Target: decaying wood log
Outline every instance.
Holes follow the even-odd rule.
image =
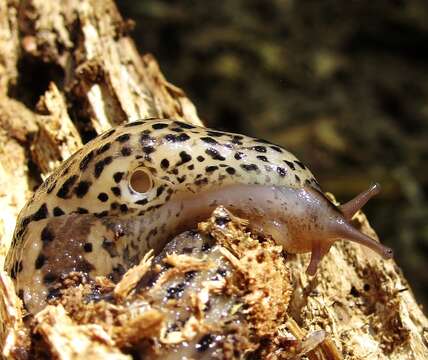
[[[111,0],[70,0],[61,2],[52,0],[0,0],[0,125],[0,265],[2,265],[11,239],[17,214],[34,189],[62,161],[95,135],[113,126],[132,120],[151,117],[174,117],[193,124],[202,124],[193,105],[182,90],[167,82],[154,58],[148,54],[141,57],[128,33],[132,24],[123,20]],[[312,359],[320,359],[328,353],[331,358],[363,359],[427,359],[428,321],[418,306],[406,281],[394,261],[385,262],[356,245],[340,243],[335,245],[323,261],[316,277],[310,278],[304,272],[309,256],[289,256],[289,264],[294,282],[293,297],[289,309],[290,321],[277,327],[286,326],[297,339],[302,339],[307,332],[323,329],[327,331],[328,339],[321,345],[331,350],[326,352],[316,350],[308,356]],[[0,275],[0,312],[3,324],[0,339],[3,355],[7,358],[20,358],[21,350],[29,345],[27,331],[20,316],[20,305],[7,274]],[[66,329],[76,326],[66,315],[63,308],[51,308],[38,315],[36,329],[44,336],[63,342],[72,353],[72,341],[68,341]],[[101,358],[110,348],[117,351],[111,339],[98,326],[79,327],[79,334],[94,358]],[[371,236],[376,236],[361,212],[355,219],[355,225]],[[48,327],[53,321],[62,322],[65,327],[63,332],[57,327]],[[97,344],[91,349],[91,337],[97,338]],[[129,358],[118,353],[111,358]],[[60,349],[55,348],[53,353],[59,356]]]

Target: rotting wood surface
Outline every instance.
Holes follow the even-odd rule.
[[[128,33],[133,24],[122,19],[113,2],[92,0],[58,2],[53,0],[13,1],[0,0],[0,121],[0,229],[1,239],[0,264],[2,264],[12,236],[16,216],[36,186],[62,161],[93,136],[115,125],[131,120],[152,117],[173,117],[195,124],[201,124],[195,108],[182,90],[167,82],[152,55],[139,55]],[[345,359],[427,359],[428,321],[417,304],[407,283],[394,261],[385,262],[360,247],[347,243],[340,243],[335,245],[323,261],[316,277],[311,279],[304,272],[309,256],[289,256],[289,263],[294,282],[294,291],[289,312],[296,326],[294,335],[303,337],[306,332],[323,329],[330,335],[328,341],[333,342]],[[4,352],[12,350],[14,345],[25,343],[26,335],[19,312],[19,300],[15,297],[10,280],[6,274],[1,274],[1,300],[2,331],[0,338]],[[362,213],[355,218],[355,225],[371,236],[376,236]],[[323,358],[317,351],[310,358]]]

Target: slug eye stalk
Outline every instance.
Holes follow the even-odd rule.
[[[338,207],[344,216],[346,220],[351,220],[354,215],[373,197],[379,194],[381,190],[380,184],[374,183],[365,191],[359,194],[354,198],[346,203],[341,205]]]

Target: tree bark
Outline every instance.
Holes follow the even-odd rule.
[[[202,125],[194,106],[181,89],[169,83],[163,76],[155,59],[150,54],[140,55],[128,33],[133,24],[123,20],[111,0],[69,0],[65,1],[45,0],[0,0],[0,174],[0,266],[10,244],[17,215],[34,189],[65,159],[96,135],[111,127],[128,121],[151,117],[175,118],[198,125]],[[288,312],[292,317],[302,333],[319,329],[327,330],[339,353],[349,359],[427,359],[428,321],[418,306],[406,281],[397,265],[392,261],[385,262],[356,245],[340,243],[334,246],[313,279],[304,274],[308,256],[290,256],[289,264],[294,278],[294,295]],[[20,342],[25,343],[26,334],[19,311],[19,302],[14,294],[11,281],[6,274],[2,274],[0,304],[3,327],[0,339],[5,356],[12,357],[11,348]],[[361,212],[353,223],[371,236],[376,236]]]

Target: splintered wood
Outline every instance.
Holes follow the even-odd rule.
[[[83,145],[77,130],[69,117],[65,100],[55,84],[51,83],[49,88],[39,101],[38,108],[44,115],[39,116],[37,119],[39,125],[32,144],[31,151],[33,161],[38,164],[42,174],[49,174]]]
[[[37,324],[34,331],[42,335],[46,344],[49,348],[49,352],[56,358],[65,360],[72,359],[133,359],[131,357],[121,353],[107,332],[100,326],[96,324],[82,325],[77,325],[67,314],[62,306],[48,306],[36,315],[35,320]]]
[[[2,346],[2,355],[6,358],[17,358],[28,349],[30,344],[29,329],[24,326],[22,315],[23,314],[22,303],[16,294],[12,281],[8,275],[4,271],[0,271],[0,292],[1,306],[0,304],[1,328],[0,339]]]
[[[137,266],[133,267],[126,272],[120,282],[115,286],[114,291],[114,295],[119,298],[125,298],[129,293],[137,284],[145,274],[148,270],[151,264],[153,253],[153,251],[149,251],[143,258]]]

